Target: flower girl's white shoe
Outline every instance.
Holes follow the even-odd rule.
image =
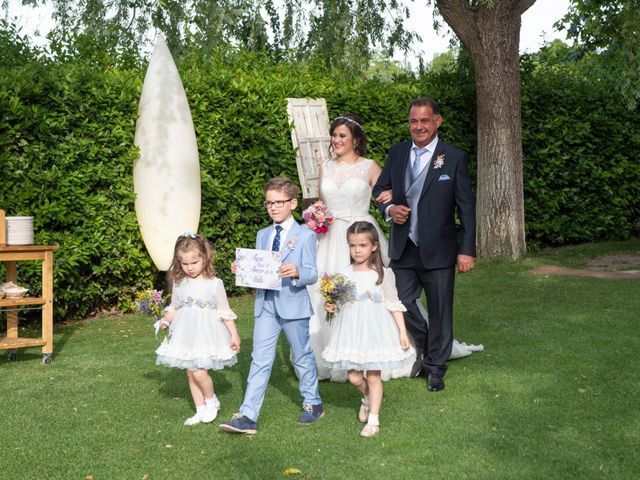
[[[202,414],[198,413],[197,412],[194,416],[190,417],[184,421],[184,425],[188,426],[192,426],[202,422]]]
[[[219,410],[219,404],[214,405],[207,405],[204,412],[200,415],[200,421],[204,423],[210,423],[214,421],[218,414]]]
[[[360,436],[365,437],[372,437],[378,434],[379,430],[379,426],[376,425],[366,424],[362,431],[361,430]]]

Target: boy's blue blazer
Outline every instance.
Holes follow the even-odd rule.
[[[274,292],[274,300],[278,315],[283,319],[298,319],[312,316],[314,312],[311,303],[306,286],[314,284],[318,277],[316,258],[316,251],[317,237],[313,231],[294,222],[281,249],[283,264],[294,264],[299,270],[299,279],[282,278],[282,289]],[[256,249],[270,250],[269,240],[275,226],[271,225],[258,232],[256,240]],[[261,316],[266,290],[257,288],[254,313],[255,317]]]

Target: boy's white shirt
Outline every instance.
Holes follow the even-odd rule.
[[[281,241],[280,246],[281,251],[285,243],[284,240],[286,239],[289,232],[295,220],[292,214],[285,220],[279,224],[273,223],[272,227],[272,231],[269,238],[268,245],[271,246],[275,237],[276,231],[274,226],[279,225],[284,229],[280,233],[280,237]]]

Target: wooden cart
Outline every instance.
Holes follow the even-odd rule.
[[[34,260],[42,262],[42,288],[40,297],[0,298],[0,309],[5,310],[7,318],[7,328],[6,337],[0,339],[0,350],[9,349],[9,359],[13,361],[16,357],[15,349],[27,347],[42,346],[43,363],[48,364],[52,362],[53,342],[53,252],[59,248],[58,246],[12,246],[2,245],[5,236],[0,234],[0,262],[4,263],[6,275],[6,281],[17,283],[17,262],[21,261]],[[22,307],[42,305],[42,338],[27,338],[18,336],[18,309]],[[4,234],[4,224],[2,228]]]

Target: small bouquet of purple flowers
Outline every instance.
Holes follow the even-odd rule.
[[[332,274],[324,273],[320,280],[320,292],[326,303],[335,304],[338,309],[341,305],[356,298],[356,285],[343,274],[339,273]],[[327,312],[326,317],[327,321],[331,322],[336,313],[332,312]]]
[[[318,200],[302,212],[303,219],[306,225],[317,234],[322,234],[327,233],[329,229],[329,225],[333,223],[334,217],[329,214],[327,207],[322,200]]]
[[[163,319],[165,306],[168,295],[163,297],[163,290],[149,289],[136,293],[136,299],[139,311],[151,316],[157,321],[154,324],[154,331],[156,338],[162,325],[169,327],[169,322]]]

